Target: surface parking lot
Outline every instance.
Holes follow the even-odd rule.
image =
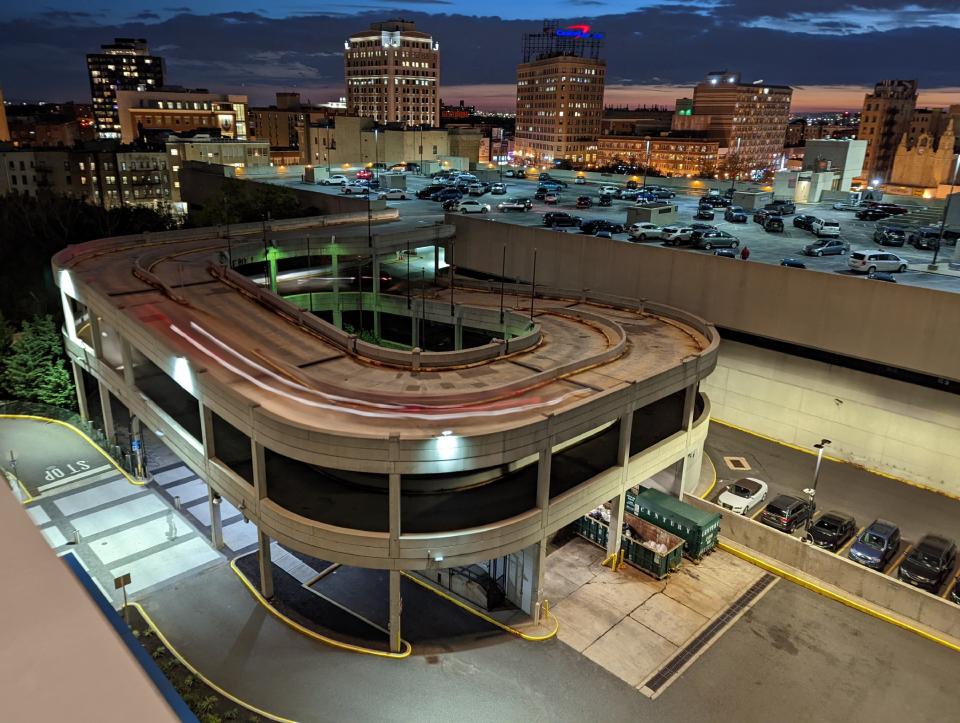
[[[625,223],[628,209],[635,204],[631,201],[614,200],[612,207],[576,209],[576,197],[583,195],[599,200],[601,183],[571,184],[561,192],[559,204],[548,205],[533,198],[538,184],[536,180],[506,178],[502,179],[508,191],[505,195],[486,194],[476,199],[491,206],[490,220],[528,226],[541,226],[543,214],[549,211],[563,211],[587,220],[602,219],[617,223]],[[723,209],[718,207],[715,220],[706,222],[738,238],[740,249],[747,247],[750,251],[749,261],[779,265],[784,258],[800,259],[809,270],[840,274],[860,279],[867,283],[878,283],[848,269],[846,255],[815,257],[802,256],[802,247],[817,240],[814,234],[793,226],[794,215],[784,216],[784,232],[768,233],[750,219],[745,223],[731,223],[723,220]],[[923,268],[932,260],[933,251],[915,249],[911,246],[884,248],[874,242],[873,235],[878,223],[857,220],[853,212],[833,210],[832,203],[797,204],[797,213],[814,215],[825,220],[837,220],[841,227],[841,239],[850,245],[851,251],[884,249],[904,258],[913,268],[895,276],[897,282],[943,290],[960,292],[960,275],[930,273]],[[415,198],[415,193],[429,183],[431,179],[407,175],[408,200],[388,201],[389,206],[398,208],[404,218],[420,217],[438,220],[444,216],[439,203]],[[677,225],[690,225],[702,193],[683,190],[671,201],[678,206]],[[513,197],[533,199],[533,208],[527,212],[496,212],[497,203]],[[286,181],[287,185],[335,194],[339,193],[339,187],[314,185]],[[941,268],[947,268],[946,261],[953,257],[955,247],[945,246],[940,255]],[[704,254],[714,252],[678,247],[679,252]],[[610,185],[623,185],[625,177],[615,176],[608,181]],[[614,239],[630,243],[626,233],[614,235]],[[655,186],[659,179],[651,177],[646,182]],[[738,184],[737,188],[746,188],[746,184]],[[659,240],[647,244],[661,244]]]

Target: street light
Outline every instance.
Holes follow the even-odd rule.
[[[827,439],[823,439],[813,446],[817,449],[817,459],[814,473],[813,488],[803,490],[810,498],[811,506],[811,510],[806,522],[806,527],[807,531],[811,527],[813,514],[816,507],[815,502],[815,497],[821,469],[824,449],[831,444],[831,440]]]
[[[958,155],[953,172],[951,180],[950,192],[948,193],[941,222],[938,240],[933,259],[928,266],[929,271],[938,269],[937,261],[940,249],[943,244],[946,223],[948,216],[952,199],[954,193],[957,180],[958,171],[960,171],[960,155]]]
[[[740,156],[741,138],[737,137],[737,142],[735,154],[735,163],[733,168],[733,172],[731,176],[731,191],[735,189],[735,184],[740,164]]]

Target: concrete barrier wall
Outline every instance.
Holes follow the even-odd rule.
[[[611,294],[634,299],[645,298],[685,309],[722,327],[953,380],[960,381],[960,295],[904,285],[878,284],[863,279],[757,263],[737,262],[705,254],[680,252],[656,246],[644,245],[461,216],[449,218],[457,227],[456,255],[458,266],[494,275],[500,274],[503,244],[507,245],[506,275],[529,282],[533,275],[533,251],[537,248],[536,281],[540,285]]]
[[[714,417],[788,443],[807,447],[824,437],[832,440],[830,454],[859,465],[909,479],[953,495],[960,495],[960,396],[841,367],[730,341],[722,341],[716,370],[701,384],[712,400]]]
[[[960,607],[951,602],[903,583],[898,580],[855,563],[846,558],[820,549],[740,515],[735,514],[709,502],[695,498],[687,498],[687,502],[702,509],[722,514],[721,535],[729,540],[795,568],[819,580],[918,623],[956,638],[960,638]]]

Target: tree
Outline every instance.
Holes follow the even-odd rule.
[[[72,408],[74,404],[74,389],[62,355],[61,341],[52,317],[47,315],[23,322],[20,332],[3,361],[2,380],[4,389],[11,397],[25,401],[40,402]]]
[[[244,223],[261,221],[267,218],[280,219],[299,217],[316,213],[314,209],[303,208],[296,193],[292,189],[277,185],[232,179],[224,179],[223,185],[217,195],[205,202],[202,208],[191,210],[189,220],[190,226],[199,227],[214,225]]]

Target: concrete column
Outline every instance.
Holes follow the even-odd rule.
[[[334,280],[333,289],[333,322],[336,327],[342,329],[342,313],[340,305],[339,276],[339,263],[337,253],[332,253],[331,258],[332,276]]]
[[[416,348],[420,346],[420,313],[417,308],[417,302],[415,301],[411,309],[411,326],[412,340],[411,347]],[[422,309],[422,302],[420,302],[420,306]]]
[[[278,289],[278,284],[277,280],[278,272],[277,253],[275,249],[269,248],[266,252],[268,266],[269,280],[269,288],[273,293],[277,293]]]
[[[261,586],[261,594],[268,599],[273,596],[273,578],[270,551],[270,539],[268,535],[258,528],[258,556]],[[265,462],[265,451],[263,445],[251,440],[252,467],[254,483],[254,488],[258,501],[266,498],[268,493]]]
[[[544,580],[545,576],[545,563],[547,544],[546,536],[532,546],[534,549],[529,557],[533,564],[530,576],[532,584],[532,593],[529,609],[523,610],[537,622],[541,619],[543,605],[545,598]]]
[[[458,308],[456,312],[455,321],[455,350],[458,351],[462,350],[463,346],[463,322],[462,311]]]
[[[682,420],[683,428],[689,433],[694,420],[696,408],[695,407],[698,394],[698,383],[694,383],[685,389],[684,403]]]
[[[541,510],[541,526],[545,527],[548,522],[550,494],[550,482],[552,463],[552,445],[548,444],[545,448],[541,449],[539,453],[538,465],[537,488],[537,508]]]
[[[77,339],[76,327],[76,323],[69,297],[61,289],[60,293],[64,318],[64,327],[68,335],[72,339]]]
[[[198,402],[200,415],[202,444],[204,451],[205,459],[209,460],[215,457],[215,450],[213,428],[213,412],[202,402]]]
[[[624,517],[625,493],[628,480],[628,469],[630,453],[630,440],[632,432],[633,413],[631,409],[619,419],[619,430],[617,464],[621,469],[620,486],[620,493],[611,501],[610,520],[607,549],[608,556],[620,552],[622,525]]]
[[[271,543],[270,537],[262,531],[258,530],[258,556],[260,579],[260,591],[262,596],[268,600],[273,597],[274,592],[270,545]]]
[[[78,407],[81,418],[85,421],[89,421],[89,414],[88,401],[84,381],[82,368],[75,361],[71,361],[71,365],[72,369],[77,397]]]
[[[102,334],[102,330],[99,317],[91,310],[90,314],[91,340],[91,345],[94,351],[95,357],[99,360],[103,361]]]
[[[401,475],[396,473],[390,473],[388,477],[389,517],[389,552],[391,558],[398,558],[400,554],[399,549],[399,539],[401,532]]]
[[[115,443],[116,439],[115,429],[110,400],[110,393],[108,388],[102,380],[98,380],[99,392],[103,421],[103,430],[106,437],[111,443]]]
[[[208,502],[210,514],[211,538],[211,542],[215,549],[221,549],[224,545],[222,533],[221,498],[212,488],[208,486]]]
[[[695,406],[698,393],[698,382],[686,387],[684,400],[683,419],[683,430],[687,435],[685,455],[680,461],[677,467],[675,489],[678,497],[682,499],[684,494],[695,490],[699,479],[699,474],[702,463],[702,457],[703,449],[702,444],[695,448],[689,447],[689,438],[696,411]]]
[[[379,339],[381,335],[380,302],[380,263],[378,255],[374,254],[372,264],[372,281],[374,300],[373,310],[374,318],[374,335]]]
[[[123,367],[123,375],[125,384],[131,388],[135,387],[135,379],[131,347],[129,343],[126,339],[120,338],[121,356]]]
[[[390,651],[396,653],[401,651],[401,605],[400,582],[401,579],[399,570],[389,570],[389,618],[388,629],[390,641]]]
[[[434,284],[437,281],[439,273],[439,252],[442,247],[438,244],[434,246]]]

